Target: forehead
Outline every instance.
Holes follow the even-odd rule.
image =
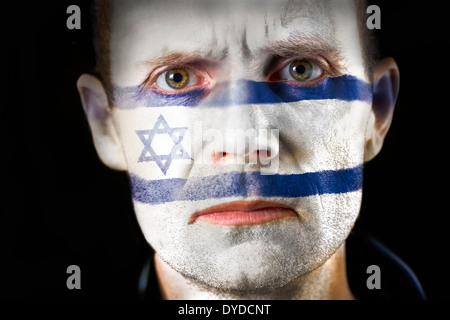
[[[111,46],[112,78],[115,83],[121,85],[134,85],[135,79],[143,77],[146,71],[142,63],[173,53],[191,53],[216,58],[234,54],[244,56],[246,51],[257,53],[268,43],[290,38],[319,39],[338,48],[345,56],[360,60],[360,54],[359,37],[353,0],[341,0],[337,1],[321,0],[198,0],[191,1],[175,0],[136,0],[132,1],[114,0],[111,7]],[[361,61],[357,61],[353,63],[358,66]]]

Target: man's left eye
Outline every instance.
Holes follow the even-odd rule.
[[[321,77],[324,72],[321,66],[311,61],[305,60],[295,60],[289,64],[279,71],[277,78],[277,80],[287,80],[301,82],[305,82],[312,81]]]
[[[207,77],[204,77],[188,68],[173,68],[164,72],[159,75],[155,82],[156,87],[161,90],[170,92],[183,91],[188,91],[196,88],[196,87],[204,85],[208,83]]]

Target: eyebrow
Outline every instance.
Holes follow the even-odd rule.
[[[268,42],[262,48],[263,52],[270,54],[274,57],[291,58],[289,57],[308,58],[313,58],[319,56],[327,60],[329,67],[328,73],[333,77],[344,75],[343,57],[341,56],[339,48],[335,45],[320,38],[315,36],[306,36],[292,35],[287,38]],[[146,66],[150,65],[157,66],[183,66],[198,62],[202,60],[206,62],[211,60],[224,58],[227,54],[227,50],[223,50],[219,55],[213,54],[214,50],[212,48],[210,51],[198,50],[191,53],[181,52],[172,52],[165,55],[139,62],[138,64]],[[266,68],[270,67],[266,64]]]
[[[187,65],[191,63],[198,62],[199,60],[203,60],[208,61],[212,56],[212,50],[208,52],[198,51],[191,53],[177,52],[173,52],[166,55],[148,59],[139,63],[143,65],[157,65],[164,66],[168,65],[170,66],[183,65]]]

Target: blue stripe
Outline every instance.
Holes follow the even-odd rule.
[[[258,82],[241,79],[233,82],[218,83],[211,94],[204,88],[195,89],[186,93],[166,95],[152,90],[142,90],[141,86],[131,87],[124,87],[114,86],[114,105],[121,109],[133,109],[137,106],[152,107],[177,106],[192,107],[196,106],[207,107],[224,107],[233,105],[254,104],[268,104],[285,103],[310,100],[336,99],[346,101],[354,101],[358,100],[370,102],[372,98],[371,85],[351,75],[345,75],[338,77],[325,79],[314,86],[305,86],[295,85],[284,81],[278,82]]]
[[[334,171],[330,170],[310,173],[285,175],[262,175],[258,172],[233,172],[212,176],[183,179],[178,178],[159,180],[146,180],[134,175],[130,175],[133,199],[142,203],[159,204],[177,201],[195,201],[215,198],[260,196],[261,197],[303,197],[315,195],[344,193],[358,190],[362,188],[362,165],[353,168]]]

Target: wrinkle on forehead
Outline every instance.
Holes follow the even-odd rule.
[[[336,9],[332,2],[323,0],[252,0],[248,1],[236,0],[198,0],[194,1],[172,0],[140,0],[130,1],[114,0],[112,5],[111,24],[111,45],[112,77],[118,85],[123,74],[133,72],[142,79],[144,69],[131,71],[146,61],[176,52],[200,53],[213,59],[222,57],[226,54],[249,62],[267,41],[275,41],[287,38],[292,35],[313,38],[321,38],[330,43],[335,43],[334,24],[332,14]]]

